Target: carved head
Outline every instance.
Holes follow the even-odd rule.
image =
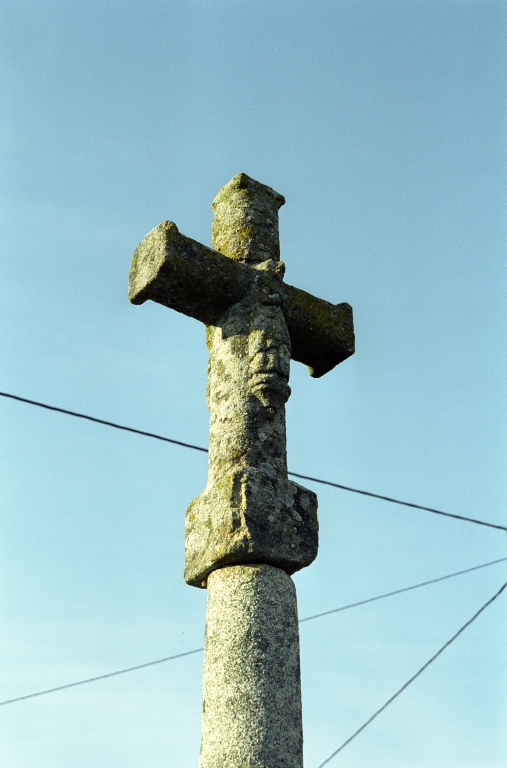
[[[261,403],[265,408],[272,409],[285,405],[291,393],[288,383],[290,372],[290,340],[286,324],[280,307],[281,301],[279,295],[271,295],[268,300],[258,304],[254,313],[253,327],[248,338],[249,372],[249,385],[250,391]]]
[[[248,402],[260,404],[270,419],[286,403],[291,393],[289,384],[291,345],[287,325],[281,308],[282,300],[284,264],[269,260],[253,266],[257,274],[249,295],[226,311],[220,320],[220,325],[208,329],[208,346],[211,352],[209,368],[210,380],[208,395],[220,408],[227,402],[231,419],[236,407],[245,415],[251,411]],[[207,401],[211,411],[211,400]]]

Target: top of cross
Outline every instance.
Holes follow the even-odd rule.
[[[181,234],[173,222],[164,222],[147,234],[135,252],[129,280],[129,299],[136,305],[150,299],[195,318],[206,324],[209,351],[207,401],[210,413],[210,433],[207,486],[186,511],[185,580],[195,586],[205,587],[208,575],[216,568],[246,562],[268,563],[292,573],[310,564],[318,552],[317,498],[314,493],[288,479],[287,470],[285,405],[290,395],[290,357],[307,365],[313,377],[322,376],[355,351],[351,307],[347,304],[334,305],[283,282],[285,268],[279,257],[278,210],[285,200],[277,192],[243,174],[238,174],[218,193],[214,201],[213,250]]]
[[[280,251],[278,227],[278,210],[285,202],[285,198],[269,187],[251,178],[243,173],[239,173],[217,193],[212,204],[214,215],[212,227],[213,247],[219,252],[236,261],[253,264],[269,260],[280,261]]]
[[[129,300],[138,305],[150,299],[195,318],[208,325],[216,325],[225,311],[245,296],[260,277],[258,267],[264,262],[279,262],[278,210],[285,201],[282,195],[241,172],[219,191],[213,202],[214,218],[212,227],[213,250],[181,234],[173,222],[164,222],[153,229],[136,249],[129,279]],[[307,365],[312,376],[319,378],[354,353],[354,337],[351,306],[345,303],[334,305],[283,282],[281,305],[290,335],[292,358]]]

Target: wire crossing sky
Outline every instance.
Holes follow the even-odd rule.
[[[133,307],[127,300],[128,273],[135,248],[149,230],[170,219],[185,236],[211,246],[211,202],[218,190],[240,171],[273,188],[287,199],[280,211],[280,246],[288,283],[335,304],[346,301],[353,307],[357,353],[320,380],[293,361],[287,410],[288,464],[310,477],[426,504],[427,508],[507,527],[506,428],[507,333],[505,251],[507,228],[505,105],[507,101],[507,7],[496,0],[354,0],[310,2],[301,0],[162,0],[90,2],[7,0],[0,5],[2,193],[1,261],[2,391],[80,414],[105,414],[112,425],[140,425],[153,436],[179,436],[198,449],[208,446],[205,330],[197,323],[151,302]],[[2,602],[2,700],[131,666],[133,660],[166,658],[202,646],[206,593],[183,584],[185,509],[206,484],[206,463],[196,450],[168,450],[164,440],[119,439],[118,429],[91,429],[85,419],[58,418],[46,407],[1,408]],[[377,600],[366,610],[342,610],[338,621],[308,621],[300,626],[305,765],[316,766],[381,703],[404,683],[496,590],[491,567],[412,592],[410,600]],[[2,762],[9,768],[156,768],[196,766],[200,749],[201,668],[189,659],[79,688],[79,695],[45,696],[43,705],[1,708]],[[340,756],[343,768],[505,768],[506,612],[489,609],[409,691]],[[315,616],[400,585],[418,585],[434,574],[452,574],[498,557],[499,530],[384,502],[318,482],[319,554],[312,566],[294,575],[301,617]]]
[[[436,514],[506,531],[507,527],[467,517],[438,510],[413,503],[404,501],[339,484],[334,482],[289,471],[289,475],[319,483],[397,504],[431,512]],[[11,394],[0,392],[1,396],[38,406],[50,410],[81,418],[104,425],[171,443],[203,452],[209,452],[205,448],[155,434],[103,420],[87,415],[70,411],[46,404],[24,398]]]
[[[426,663],[380,708],[350,737],[322,763],[319,767],[320,768],[327,764],[354,739],[382,712],[402,693],[406,690],[406,688],[430,666],[457,638],[466,629],[473,623],[484,610],[495,601],[507,586],[507,581],[472,617],[472,618],[463,625]]]
[[[82,685],[138,670],[202,652],[205,648],[197,648],[182,653],[119,670],[41,691],[13,698],[0,702],[0,706],[6,705]],[[329,610],[314,616],[310,616],[299,620],[301,623],[342,611],[357,607],[379,600],[436,583],[502,562],[507,561],[506,557],[494,561],[469,568],[462,571],[433,579],[425,582],[400,589],[364,600]]]

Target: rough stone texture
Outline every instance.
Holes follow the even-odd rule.
[[[317,497],[313,492],[289,480],[278,479],[252,468],[237,468],[223,476],[203,492],[189,507],[186,514],[185,559],[185,581],[192,586],[205,587],[207,577],[215,568],[238,563],[266,563],[280,567],[290,574],[307,566],[316,558],[318,545]]]
[[[186,518],[186,550],[185,581],[195,586],[204,586],[207,575],[214,567],[241,562],[265,562],[285,568],[290,574],[311,563],[318,553],[317,497],[314,493],[288,480],[287,473],[285,403],[289,397],[290,339],[281,306],[283,263],[266,261],[255,266],[257,274],[247,297],[224,313],[218,324],[207,331],[210,350],[207,397],[210,414],[209,469],[207,489],[188,507]]]
[[[267,261],[260,264],[253,270],[256,278],[248,295],[224,313],[216,325],[208,329],[207,339],[209,350],[207,403],[210,411],[210,442],[209,475],[211,481],[237,466],[252,466],[276,477],[287,477],[285,404],[290,395],[289,379],[291,343],[286,323],[280,306],[284,266],[281,262]]]
[[[212,226],[213,247],[219,252],[234,260],[249,263],[262,262],[268,260],[279,260],[280,254],[278,223],[278,210],[285,202],[284,197],[269,187],[258,182],[241,172],[236,176],[218,192],[212,204],[214,215]]]
[[[135,304],[142,304],[147,300],[151,300],[195,318],[206,324],[213,324],[226,309],[242,298],[249,289],[251,278],[250,270],[246,266],[235,263],[213,250],[181,234],[173,222],[167,221],[160,224],[148,233],[135,251],[129,278],[129,300]]]
[[[129,300],[138,305],[150,299],[206,323],[209,357],[207,401],[210,413],[209,471],[207,487],[189,507],[186,514],[185,580],[191,585],[209,588],[204,667],[203,724],[200,768],[302,768],[302,737],[298,632],[295,590],[289,574],[313,562],[318,549],[317,495],[287,479],[285,404],[290,396],[289,377],[290,357],[307,365],[312,376],[320,377],[355,351],[351,307],[347,304],[333,305],[283,282],[285,267],[279,259],[278,209],[284,202],[282,195],[240,173],[219,192],[214,201],[213,250],[180,234],[175,224],[166,221],[151,231],[136,249],[129,280]]]
[[[346,302],[335,305],[314,296],[300,289],[284,284],[284,297],[282,303],[282,308],[287,324],[291,340],[291,358],[306,365],[312,378],[319,378],[330,371],[354,353],[355,349],[355,342],[352,307]]]
[[[181,234],[174,223],[166,221],[154,228],[136,248],[129,278],[129,301],[140,305],[149,299],[199,320],[207,325],[218,325],[221,317],[233,304],[246,298],[258,276],[254,264],[236,261]],[[283,282],[280,305],[286,321],[291,341],[291,358],[308,366],[310,374],[317,379],[354,353],[354,336],[351,306],[345,303],[334,305]]]
[[[284,571],[267,565],[244,565],[216,570],[209,576],[203,684],[202,740],[199,768],[302,768],[302,728],[297,610],[295,589],[291,579]]]

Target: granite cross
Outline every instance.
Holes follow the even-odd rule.
[[[213,203],[213,250],[181,234],[174,223],[166,221],[153,229],[136,249],[129,279],[129,300],[136,305],[150,299],[205,323],[209,352],[207,400],[210,416],[208,483],[204,491],[187,508],[185,527],[185,582],[208,590],[205,641],[200,768],[302,768],[302,731],[298,627],[295,589],[290,575],[314,561],[318,546],[317,497],[313,492],[287,478],[285,404],[290,395],[289,366],[291,358],[307,365],[311,376],[320,377],[355,352],[351,307],[346,303],[334,305],[285,283],[279,245],[278,210],[285,201],[279,193],[241,173],[218,192]]]

